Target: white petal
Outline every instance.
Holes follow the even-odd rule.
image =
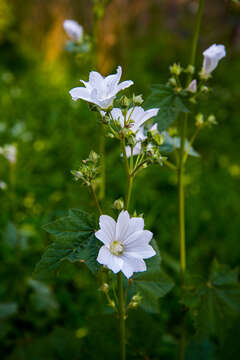
[[[128,246],[133,243],[134,245],[139,243],[141,242],[145,242],[143,243],[148,244],[151,240],[153,236],[153,233],[147,230],[136,230],[138,231],[133,232],[125,239],[124,244],[124,245],[128,245]]]
[[[141,118],[138,118],[137,121],[134,121],[134,124],[132,128],[131,128],[133,132],[136,132],[139,128],[141,126],[148,120],[157,115],[159,109],[156,108],[145,111],[142,115]]]
[[[100,228],[103,232],[105,232],[109,240],[111,241],[115,240],[116,224],[115,220],[111,217],[107,215],[101,215],[99,220]]]
[[[121,110],[118,108],[113,108],[111,112],[111,114],[114,120],[119,120],[121,124],[122,127],[124,127],[124,117]]]
[[[122,70],[121,66],[118,66],[117,71],[117,73],[115,74],[110,75],[106,77],[104,81],[105,81],[106,86],[108,93],[113,93],[117,86],[120,80],[122,74]]]
[[[111,253],[107,247],[103,246],[102,246],[99,251],[99,253],[97,259],[97,260],[100,264],[105,265],[111,270],[115,273],[116,273],[120,271],[123,265],[123,261],[120,257],[112,255]]]
[[[104,79],[101,74],[95,71],[91,71],[89,77],[89,82],[92,88],[97,88],[102,86]]]
[[[105,110],[109,108],[113,103],[113,101],[115,97],[116,96],[112,96],[112,97],[101,100],[102,99],[98,99],[97,103],[101,109]]]
[[[122,258],[124,262],[122,267],[122,271],[127,278],[130,278],[133,274],[133,272],[139,272],[146,271],[146,266],[145,262],[141,259],[137,259],[130,256],[124,255],[123,254]]]
[[[116,240],[123,242],[124,242],[125,239],[127,235],[129,223],[130,222],[130,218],[128,212],[129,211],[121,211],[121,212],[118,217],[116,227]]]
[[[125,254],[125,255],[134,257],[140,259],[145,259],[150,258],[156,254],[155,250],[149,245],[145,245],[140,247],[140,246],[133,250],[126,251]]]
[[[129,80],[128,80],[126,81],[125,81],[121,83],[118,85],[117,84],[116,93],[120,91],[133,85],[133,81]]]
[[[89,92],[86,88],[82,87],[78,87],[71,89],[70,92],[69,92],[72,97],[73,100],[75,101],[79,99],[82,99],[91,102],[91,97]]]
[[[96,238],[97,238],[101,241],[106,245],[109,245],[113,239],[109,236],[109,233],[100,229],[101,230],[99,230],[96,232],[95,233]]]
[[[127,236],[129,237],[132,233],[139,231],[142,231],[144,228],[144,219],[140,217],[132,217],[130,220],[129,225],[128,232]]]

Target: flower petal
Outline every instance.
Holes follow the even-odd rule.
[[[110,242],[114,240],[115,240],[116,224],[115,220],[111,217],[107,215],[101,215],[99,220],[100,228],[106,235]],[[101,238],[100,240],[102,241]],[[100,235],[101,237],[101,234]]]
[[[140,259],[145,259],[150,258],[156,254],[155,250],[153,249],[151,245],[143,245],[145,246],[140,246],[137,248],[132,249],[130,250],[126,250],[125,255],[134,257]]]
[[[103,86],[103,83],[104,79],[101,74],[95,71],[91,71],[89,75],[89,82],[92,88],[98,88]]]
[[[136,132],[139,128],[142,125],[148,120],[157,115],[159,109],[155,108],[153,109],[148,110],[141,114],[142,115],[140,118],[140,111],[136,121],[134,118],[134,124],[131,129],[134,132]]]
[[[73,100],[75,101],[79,99],[82,99],[91,102],[91,97],[89,92],[86,88],[82,87],[78,87],[71,89],[69,92],[72,97]]]
[[[130,218],[129,216],[128,211],[121,211],[121,212],[118,217],[116,227],[116,240],[119,241],[124,242],[124,239],[125,241],[127,235]]]
[[[153,233],[147,230],[138,230],[136,231],[131,233],[124,241],[124,246],[130,246],[132,243],[133,245],[134,246],[138,246],[136,245],[140,243],[144,244],[148,244],[151,240],[153,236]]]
[[[121,110],[118,108],[113,108],[111,112],[111,114],[114,120],[119,120],[122,127],[124,127],[124,117]]]
[[[141,259],[138,259],[130,256],[124,255],[120,257],[122,258],[124,262],[122,267],[122,271],[127,278],[130,278],[133,274],[133,272],[139,272],[146,271],[146,266],[145,262]]]
[[[112,254],[106,246],[102,246],[99,251],[99,253],[97,259],[97,260],[100,264],[105,265],[115,273],[119,272],[121,269],[123,265],[123,259],[122,259],[119,257]]]
[[[96,232],[95,233],[95,237],[105,244],[106,246],[110,244],[112,240],[112,239],[109,235],[109,233],[100,229]]]

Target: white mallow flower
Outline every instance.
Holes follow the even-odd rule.
[[[0,154],[2,154],[10,163],[14,164],[16,162],[17,150],[15,145],[11,145],[7,144],[2,147],[0,147]]]
[[[202,74],[204,76],[209,76],[213,70],[217,67],[218,63],[222,58],[226,56],[226,52],[225,47],[224,45],[219,45],[213,44],[207,49],[203,52],[204,59],[203,63]]]
[[[129,109],[126,115],[126,120],[127,125],[131,130],[135,134],[145,122],[150,119],[156,116],[159,110],[158,108],[150,109],[145,111],[142,107],[138,106],[137,107]],[[113,108],[111,112],[111,114],[114,120],[119,120],[121,127],[123,127],[126,125],[124,122],[124,117],[121,110],[118,108]]]
[[[63,27],[70,39],[74,41],[81,42],[83,38],[83,27],[76,22],[77,21],[71,20],[65,20],[63,24]]]
[[[89,81],[87,82],[80,80],[86,87],[77,87],[70,90],[70,94],[75,102],[77,99],[82,99],[91,103],[95,104],[104,110],[108,109],[112,105],[117,93],[124,89],[129,87],[129,86],[133,85],[133,81],[130,80],[119,83],[122,74],[122,70],[121,66],[118,66],[117,73],[104,77],[99,73],[94,71],[90,72]]]
[[[97,260],[100,264],[105,265],[115,273],[122,271],[127,278],[130,278],[134,272],[139,272],[146,271],[146,265],[143,259],[149,258],[157,254],[149,243],[151,241],[153,234],[149,231],[144,229],[144,222],[143,218],[134,217],[130,218],[128,211],[122,211],[118,217],[117,222],[111,217],[107,215],[100,215],[100,229],[94,234],[104,245],[100,248]]]

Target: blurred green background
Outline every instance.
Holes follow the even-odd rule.
[[[67,37],[62,28],[63,20],[71,18],[82,24],[86,33],[91,34],[93,27],[92,2],[87,0],[0,0],[0,145],[17,144],[17,161],[14,169],[0,154],[0,180],[6,184],[7,189],[0,189],[1,212],[0,217],[1,238],[0,255],[0,358],[9,360],[114,359],[118,356],[118,331],[115,317],[107,312],[92,275],[82,264],[64,264],[58,277],[48,282],[40,282],[32,277],[35,265],[51,239],[40,227],[44,224],[67,213],[68,208],[77,207],[87,210],[95,209],[86,188],[73,181],[70,171],[76,168],[92,149],[98,151],[99,128],[95,116],[85,103],[72,101],[68,91],[77,85],[80,78],[86,80],[93,64],[87,56],[77,56],[64,50]],[[203,131],[194,146],[201,155],[200,159],[191,159],[188,164],[186,179],[187,256],[189,269],[205,275],[214,258],[235,268],[239,263],[240,257],[239,247],[240,173],[239,151],[240,121],[239,105],[240,101],[240,6],[229,0],[213,0],[206,5],[199,44],[197,62],[200,68],[202,61],[202,51],[213,43],[223,43],[227,50],[227,57],[222,60],[211,81],[214,90],[201,108],[202,113],[217,115],[218,126]],[[148,96],[151,84],[167,81],[169,64],[177,61],[187,66],[198,1],[184,0],[113,0],[108,6],[99,28],[99,52],[95,61],[105,74],[115,71],[117,65],[123,66],[124,79],[132,79],[135,83],[133,91]],[[174,278],[173,269],[178,260],[176,176],[166,169],[153,166],[138,176],[133,193],[132,210],[137,209],[138,213],[144,212],[147,228],[153,230],[163,258],[163,265]],[[133,311],[128,319],[128,345],[129,359],[176,359],[180,325],[175,290],[161,301],[159,315],[147,314],[140,310]],[[240,334],[238,320],[218,350],[215,339],[189,343],[187,359],[236,359],[240,349],[236,341]],[[119,148],[115,141],[108,139],[106,144],[107,164],[107,198],[103,206],[108,211],[113,201],[124,194],[124,170],[119,157]],[[194,335],[193,325],[189,323],[189,335]]]

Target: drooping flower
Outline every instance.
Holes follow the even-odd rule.
[[[99,73],[94,71],[90,72],[89,81],[87,82],[80,80],[86,87],[77,87],[70,90],[70,94],[75,102],[77,99],[82,99],[91,103],[95,104],[101,108],[101,109],[105,110],[112,106],[114,100],[118,92],[133,85],[133,81],[130,80],[119,83],[122,74],[122,70],[121,66],[118,66],[117,73],[104,77]]]
[[[65,20],[63,24],[64,29],[71,40],[79,42],[81,42],[83,38],[83,27],[75,21],[73,20]]]
[[[213,44],[207,49],[203,52],[204,60],[203,62],[202,75],[205,76],[205,77],[210,75],[213,70],[217,67],[218,63],[222,58],[226,56],[226,52],[225,47],[224,45],[219,45]]]
[[[118,217],[117,222],[111,217],[107,215],[100,215],[100,229],[94,234],[104,245],[100,248],[97,260],[100,264],[105,265],[115,273],[122,271],[127,278],[130,278],[134,272],[139,272],[146,271],[146,265],[143,259],[149,258],[157,254],[149,243],[151,241],[153,234],[149,231],[144,229],[144,222],[143,218],[134,217],[130,218],[128,211],[122,211]]]
[[[123,127],[127,126],[134,133],[136,133],[145,122],[150,119],[156,116],[159,110],[160,109],[156,108],[150,109],[145,111],[142,107],[138,106],[137,107],[129,109],[126,115],[126,120],[125,118],[126,123],[124,123],[124,117],[120,109],[116,108],[112,109],[111,114],[114,120],[119,120],[121,127]]]
[[[2,154],[10,163],[14,164],[16,162],[17,150],[15,145],[11,145],[7,144],[2,147],[0,147],[0,154]]]

